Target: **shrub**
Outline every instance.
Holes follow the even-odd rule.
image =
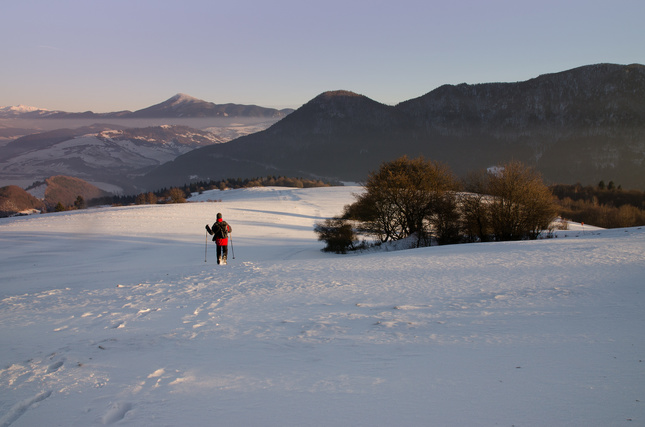
[[[84,209],[86,208],[86,204],[84,199],[83,197],[79,195],[76,199],[74,203],[74,208],[77,209]]]
[[[186,201],[186,196],[185,191],[179,188],[172,188],[167,192],[166,197],[168,203],[185,203]]]
[[[314,227],[314,231],[318,234],[318,241],[326,241],[326,246],[323,250],[328,252],[332,252],[346,254],[348,249],[353,249],[354,243],[356,236],[350,223],[340,218],[332,218],[321,222],[317,222]]]

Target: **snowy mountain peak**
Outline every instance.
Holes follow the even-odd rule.
[[[15,114],[15,115],[34,112],[39,111],[45,112],[50,110],[48,110],[36,107],[28,106],[20,104],[21,105],[13,106],[0,107],[0,112],[7,114]]]
[[[179,93],[169,99],[168,102],[174,105],[199,102],[206,102],[186,94],[182,93]]]
[[[279,110],[252,105],[230,104],[219,105],[193,97],[183,93],[179,93],[165,101],[134,112],[126,111],[99,114],[88,111],[81,113],[69,113],[62,111],[55,111],[21,105],[17,106],[0,107],[0,118],[77,118],[84,119],[107,118],[159,118],[222,117],[252,117],[256,118],[265,117],[271,119],[281,118],[294,111],[289,109]]]

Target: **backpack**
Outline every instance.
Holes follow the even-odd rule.
[[[212,229],[214,236],[214,238],[219,239],[223,239],[228,238],[228,225],[226,222],[222,221],[223,222],[217,222],[213,225]]]

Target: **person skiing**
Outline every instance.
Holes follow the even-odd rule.
[[[227,264],[228,247],[228,234],[232,232],[232,229],[228,223],[222,219],[222,213],[217,213],[217,219],[211,228],[207,223],[206,229],[209,234],[213,236],[212,240],[216,242],[217,250],[217,263],[225,265]]]

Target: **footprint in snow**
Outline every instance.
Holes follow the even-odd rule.
[[[113,329],[124,328],[125,326],[125,321],[120,321],[114,324],[109,328]]]
[[[114,403],[110,408],[104,415],[102,419],[103,424],[106,425],[115,423],[121,420],[125,417],[126,413],[132,409],[132,404],[127,402],[121,402],[117,403]]]
[[[63,366],[64,362],[64,361],[60,360],[62,361],[58,361],[48,366],[47,370],[47,374],[55,372]]]
[[[139,310],[137,314],[138,318],[141,318],[146,316],[151,313],[155,312],[159,310],[159,308],[154,308],[152,309],[149,308],[145,309]]]
[[[52,394],[52,390],[40,393],[35,396],[23,400],[15,404],[0,420],[0,427],[8,427],[21,417],[31,406],[35,404],[48,398]]]

